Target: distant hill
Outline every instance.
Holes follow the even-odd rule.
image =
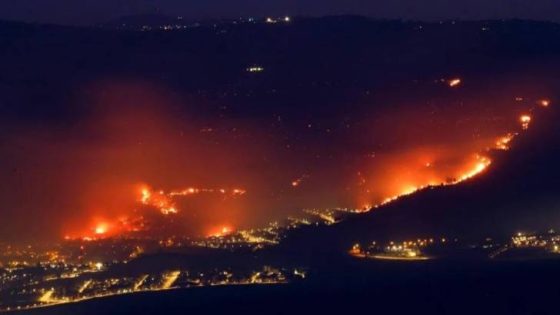
[[[106,28],[129,29],[141,29],[143,26],[154,27],[162,25],[170,25],[192,23],[194,22],[185,20],[181,17],[174,17],[165,15],[157,14],[144,14],[142,15],[136,15],[124,16],[104,23],[99,25]]]
[[[487,237],[507,238],[514,233],[520,231],[541,231],[560,228],[560,162],[560,112],[559,108],[547,108],[535,112],[533,125],[515,140],[510,151],[497,153],[491,166],[486,172],[472,179],[454,186],[437,187],[418,192],[365,214],[355,216],[333,226],[305,229],[295,232],[277,248],[271,251],[288,251],[294,253],[300,250],[311,256],[321,253],[340,252],[349,248],[354,242],[361,242],[415,239],[419,237],[442,237],[477,240]]]
[[[80,89],[86,82],[105,77],[138,77],[163,83],[192,95],[201,91],[210,96],[237,95],[236,101],[246,108],[252,103],[260,112],[263,102],[302,109],[314,103],[337,106],[341,99],[362,99],[365,90],[383,89],[387,90],[417,89],[412,80],[440,78],[444,74],[457,73],[483,78],[506,74],[515,69],[538,73],[556,66],[556,57],[560,51],[560,26],[552,23],[524,21],[497,21],[449,23],[424,23],[376,20],[346,16],[295,20],[286,26],[259,24],[228,25],[217,29],[204,26],[183,31],[159,32],[130,32],[101,29],[47,26],[0,21],[0,101],[4,110],[35,111],[39,108],[62,107],[67,101],[67,91]],[[177,18],[154,16],[124,18],[116,23],[150,20],[157,22],[173,22]],[[266,70],[257,76],[249,75],[244,69],[257,63]],[[267,92],[273,89],[278,92],[273,95]],[[279,109],[269,106],[274,113]],[[239,98],[250,93],[251,97]]]

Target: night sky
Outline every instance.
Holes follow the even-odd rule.
[[[154,13],[183,16],[191,19],[244,17],[251,16],[284,15],[308,15],[313,16],[347,14],[367,15],[378,18],[431,20],[438,19],[491,19],[514,18],[560,21],[560,1],[554,0],[470,0],[466,1],[432,0],[395,0],[391,1],[379,0],[349,0],[345,1],[335,0],[271,0],[267,1],[247,0],[208,0],[204,1],[190,0],[80,0],[1,0],[0,5],[0,19],[19,20],[47,23],[66,24],[90,24],[101,23],[121,16]]]

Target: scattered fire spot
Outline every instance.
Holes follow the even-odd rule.
[[[108,231],[108,225],[105,223],[100,223],[95,227],[94,231],[96,235],[103,235],[107,233]]]
[[[529,129],[528,128],[530,123],[532,119],[530,115],[524,115],[520,116],[520,121],[522,125],[523,130]]]
[[[460,78],[455,78],[448,81],[448,83],[449,87],[453,87],[451,88],[457,87],[461,85],[462,81]]]
[[[501,150],[509,150],[509,145],[512,140],[513,140],[514,136],[515,135],[510,133],[511,134],[501,137],[496,141],[495,148]]]
[[[546,99],[541,99],[543,100],[540,100],[537,102],[540,106],[544,107],[548,107],[550,104],[550,100]]]
[[[296,179],[291,182],[292,187],[297,187],[301,185],[303,181],[309,177],[308,175],[302,175],[302,176]]]

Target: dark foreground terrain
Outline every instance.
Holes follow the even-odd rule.
[[[498,261],[462,261],[387,262],[356,260],[346,260],[334,263],[335,267],[315,271],[308,281],[284,285],[220,287],[176,290],[156,293],[137,294],[101,299],[32,311],[28,314],[268,314],[347,314],[354,313],[383,314],[557,314],[557,303],[560,293],[557,280],[560,275],[560,260]]]

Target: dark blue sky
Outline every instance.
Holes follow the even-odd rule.
[[[225,17],[280,15],[286,14],[297,15],[359,14],[381,18],[398,18],[426,20],[455,18],[460,19],[523,18],[531,19],[560,21],[560,0],[0,0],[0,19],[19,20],[63,24],[89,24],[103,22],[124,15],[151,13],[157,10],[166,15],[181,15],[193,19]]]

